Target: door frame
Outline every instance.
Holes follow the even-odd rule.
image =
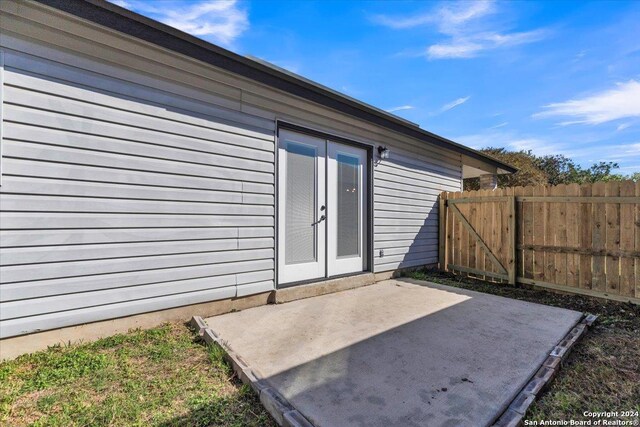
[[[274,156],[275,172],[274,176],[275,182],[274,202],[275,206],[275,222],[274,231],[275,253],[274,265],[276,289],[317,282],[329,279],[326,267],[324,277],[301,281],[279,284],[280,275],[278,270],[279,256],[279,216],[277,203],[279,203],[279,162],[278,157],[279,137],[281,129],[308,135],[366,150],[367,174],[366,179],[367,185],[365,202],[366,206],[365,210],[367,214],[365,220],[366,237],[365,258],[366,266],[362,271],[333,276],[329,278],[337,278],[358,275],[364,272],[373,272],[373,239],[374,233],[373,226],[374,190],[373,186],[374,170],[374,144],[350,139],[282,120],[276,119],[276,132]],[[325,245],[325,263],[328,259],[327,245]],[[329,178],[325,175],[325,181]]]

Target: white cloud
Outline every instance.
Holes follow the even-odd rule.
[[[564,154],[570,157],[581,154],[581,149],[576,149],[575,145],[556,143],[537,136],[525,135],[514,132],[490,130],[481,133],[461,136],[454,138],[455,141],[462,143],[476,149],[491,147],[504,147],[510,150],[518,151],[522,150],[526,151],[530,150],[536,155],[542,156],[550,154]]]
[[[456,43],[440,44],[436,44],[432,45],[427,48],[427,56],[434,59],[447,58],[470,58],[475,56],[484,49],[482,45],[477,43],[461,41],[454,42]]]
[[[402,105],[404,106],[400,106],[388,109],[385,111],[392,113],[398,111],[414,109],[416,107],[409,105]]]
[[[604,160],[622,162],[636,161],[640,160],[640,142],[633,143],[612,145],[607,147],[607,153],[603,157]]]
[[[450,42],[436,44],[429,46],[426,53],[428,57],[432,59],[453,58],[469,58],[477,56],[482,52],[487,50],[514,46],[534,42],[542,39],[545,35],[544,30],[536,30],[527,32],[517,32],[506,34],[502,34],[491,32],[484,33],[468,34],[451,38]]]
[[[634,143],[618,145],[611,147],[614,149],[620,153],[620,154],[629,155],[640,155],[640,142],[636,143]]]
[[[470,96],[465,96],[467,97],[462,97],[455,100],[442,106],[439,110],[438,112],[441,113],[445,112],[465,103],[466,102],[472,97]]]
[[[633,80],[623,83],[618,83],[615,88],[584,97],[551,104],[544,106],[545,111],[532,115],[536,118],[561,116],[572,118],[572,120],[561,122],[560,125],[585,124],[598,124],[626,118],[635,118],[640,117],[640,82]]]
[[[441,7],[434,13],[418,14],[414,16],[404,17],[393,17],[385,15],[376,15],[371,18],[373,22],[396,29],[403,29],[430,24],[438,24],[443,32],[449,31],[449,28],[454,28],[472,19],[478,18],[493,12],[494,1],[490,0],[482,0],[480,1],[466,2],[461,2],[450,4],[446,7]]]
[[[195,36],[208,38],[217,43],[225,45],[230,45],[243,33],[249,28],[248,12],[239,6],[237,0],[204,0],[193,2],[172,1],[159,3],[149,3],[138,0],[111,0],[115,3],[140,13]]]
[[[428,46],[422,55],[426,55],[430,59],[457,58],[469,58],[477,56],[482,52],[499,48],[504,48],[538,41],[545,37],[547,32],[541,29],[523,32],[501,32],[491,27],[491,24],[482,19],[498,12],[496,4],[493,0],[484,0],[480,1],[462,1],[445,3],[435,10],[429,13],[405,17],[395,17],[384,15],[377,15],[372,18],[372,22],[395,29],[404,29],[422,26],[435,26],[438,32],[448,37],[444,40]]]
[[[631,126],[631,123],[623,123],[619,125],[618,125],[616,129],[616,131],[621,131]]]
[[[501,123],[500,123],[489,128],[490,129],[497,129],[508,125],[508,122],[503,122]]]

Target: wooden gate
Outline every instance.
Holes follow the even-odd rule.
[[[440,265],[442,269],[496,282],[523,283],[569,292],[640,303],[640,183],[628,181],[577,185],[528,187],[448,193],[442,193],[440,200]]]

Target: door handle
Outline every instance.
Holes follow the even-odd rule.
[[[322,215],[317,221],[311,224],[312,226],[315,225],[319,224],[321,222],[326,219],[325,215]]]

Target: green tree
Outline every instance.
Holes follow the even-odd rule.
[[[548,182],[547,176],[545,174],[536,163],[536,158],[531,151],[509,151],[504,148],[495,148],[491,147],[480,150],[484,153],[518,168],[517,172],[513,174],[498,175],[498,186],[501,188],[517,186],[521,186],[542,185]],[[464,179],[464,190],[475,190],[479,189],[479,178]]]
[[[502,188],[518,186],[553,185],[577,183],[581,184],[602,181],[618,181],[628,179],[640,181],[640,172],[627,176],[612,172],[620,166],[614,162],[598,162],[587,168],[582,167],[569,157],[562,155],[553,155],[537,156],[533,154],[531,150],[512,151],[502,148],[488,147],[480,151],[502,161],[517,167],[519,171],[513,174],[499,175],[498,180],[498,187]],[[477,190],[479,186],[479,178],[464,179],[464,190]]]

